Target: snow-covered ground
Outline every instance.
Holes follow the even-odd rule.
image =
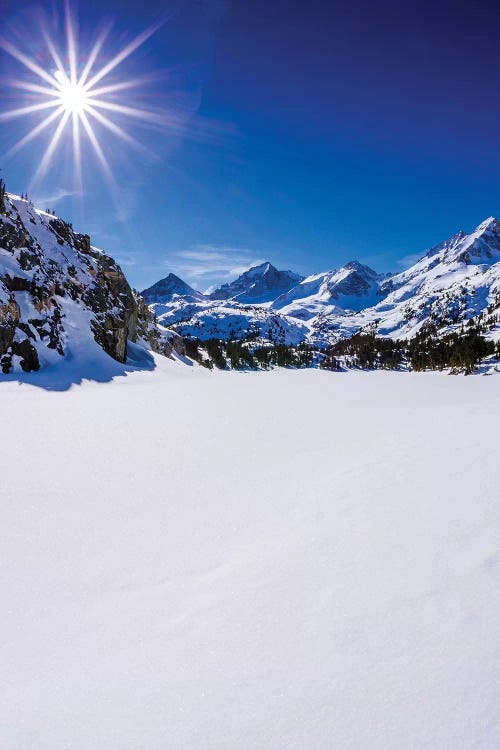
[[[2,562],[0,745],[8,750],[158,750],[207,748],[275,750],[491,750],[500,746],[500,591],[498,420],[500,396],[497,377],[454,377],[438,374],[284,371],[247,374],[209,372],[156,357],[157,368],[57,391],[14,382],[0,382],[2,425],[0,542]]]

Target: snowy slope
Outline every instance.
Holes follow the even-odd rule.
[[[103,385],[86,384],[62,393],[0,381],[1,422],[9,427],[0,452],[1,493],[0,526],[1,567],[0,658],[4,675],[0,705],[1,745],[8,750],[165,750],[221,748],[232,750],[489,750],[500,746],[499,588],[500,576],[497,427],[500,393],[495,378],[451,378],[437,374],[349,373],[339,376],[319,371],[278,371],[258,374],[210,373],[157,358],[157,368]]]
[[[191,306],[189,319],[176,322],[173,328],[179,335],[203,340],[214,338],[225,340],[232,339],[242,339],[250,337],[257,339],[263,339],[278,344],[294,345],[304,341],[308,333],[308,328],[298,320],[285,316],[274,310],[259,306],[228,301],[215,304],[197,305],[195,311]],[[159,316],[159,323],[163,325],[172,324],[173,313],[178,315],[180,311],[178,307],[174,313],[170,312]],[[187,313],[187,306],[183,311]]]
[[[286,293],[281,295],[274,301],[272,306],[285,314],[305,320],[309,320],[319,313],[326,314],[341,314],[345,311],[357,311],[372,305],[379,301],[381,284],[388,277],[378,274],[370,268],[356,261],[352,261],[340,269],[310,276],[303,280],[296,286]]]
[[[467,235],[461,232],[428,251],[417,263],[405,271],[389,278],[381,286],[380,293],[384,297],[379,303],[346,318],[335,314],[319,316],[311,322],[311,340],[320,343],[349,335],[357,330],[372,327],[381,335],[397,338],[411,338],[424,324],[431,323],[445,331],[449,331],[500,302],[500,223],[492,217],[479,224],[475,231]]]
[[[245,272],[234,281],[221,287],[210,295],[204,295],[194,290],[179,278],[171,274],[142,293],[161,326],[171,327],[180,335],[203,339],[214,338],[227,339],[254,336],[278,343],[296,344],[306,338],[308,329],[300,322],[269,308],[269,303],[284,290],[296,285],[303,277],[288,271],[279,271],[269,263],[264,263]]]
[[[172,273],[144,291],[150,307],[132,290],[116,261],[90,245],[90,238],[57,217],[36,210],[28,201],[7,196],[5,210],[0,211],[0,368],[3,373],[54,367],[64,358],[100,361],[99,348],[123,364],[127,361],[131,342],[170,356],[175,349],[181,356],[185,348],[180,336],[193,338],[246,339],[292,345],[305,342],[320,349],[339,339],[367,329],[392,338],[411,338],[423,327],[434,326],[441,335],[482,314],[489,338],[500,339],[500,223],[494,218],[487,219],[470,234],[459,233],[432,249],[410,268],[396,275],[381,275],[355,261],[338,270],[314,275],[305,279],[289,271],[278,271],[269,262],[250,269],[230,284],[224,285],[211,296],[201,294]]]

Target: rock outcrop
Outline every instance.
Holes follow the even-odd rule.
[[[37,370],[42,366],[56,363],[59,357],[80,355],[97,344],[113,359],[124,363],[127,358],[127,341],[138,342],[155,351],[169,355],[174,351],[183,351],[182,339],[174,334],[165,334],[142,298],[131,288],[120,267],[114,259],[92,247],[88,235],[75,232],[70,224],[57,217],[39,212],[27,200],[15,198],[4,193],[0,213],[0,364],[3,374],[19,368],[25,371]]]

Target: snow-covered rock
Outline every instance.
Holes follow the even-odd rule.
[[[270,308],[270,304],[283,290],[287,290],[301,281],[303,277],[290,271],[279,271],[268,262],[249,269],[231,283],[222,286],[212,294],[206,295],[196,291],[182,280],[172,274],[142,292],[161,326],[171,327],[181,335],[204,340],[211,338],[229,339],[255,337],[278,343],[296,344],[306,339],[308,332],[307,326]]]
[[[91,246],[89,236],[75,232],[70,224],[50,214],[39,212],[26,200],[5,194],[0,209],[0,366],[4,374],[18,370],[31,371],[60,362],[61,358],[92,357],[99,348],[119,362],[127,362],[128,341],[137,342],[156,351],[171,352],[176,334],[165,335],[158,327],[147,305],[131,288],[119,266],[112,258]]]
[[[410,339],[426,325],[443,335],[480,316],[490,338],[500,339],[500,223],[492,217],[481,223],[471,234],[460,232],[426,252],[412,267],[396,275],[382,275],[354,260],[340,269],[303,278],[290,271],[279,271],[268,262],[250,269],[233,282],[224,285],[211,295],[201,294],[172,273],[144,291],[144,298],[132,290],[116,261],[91,245],[89,235],[76,233],[70,225],[57,217],[37,210],[28,201],[6,194],[0,209],[0,366],[4,374],[21,369],[28,371],[59,362],[62,357],[91,356],[97,346],[119,362],[127,362],[128,340],[167,355],[184,352],[182,337],[201,339],[242,339],[291,345],[305,342],[320,349],[359,331],[372,331],[381,336]]]

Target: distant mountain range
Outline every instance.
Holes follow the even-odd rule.
[[[211,293],[205,295],[191,287],[176,275],[171,273],[140,293],[148,304],[160,303],[165,304],[181,298],[185,301],[232,300],[242,303],[249,303],[260,304],[273,301],[280,292],[285,293],[302,281],[303,277],[290,271],[278,271],[271,263],[267,262],[251,268],[243,273],[233,282],[221,286]]]
[[[425,324],[430,322],[444,333],[452,331],[469,320],[497,309],[500,301],[500,222],[491,216],[468,235],[461,231],[425,253],[417,263],[399,274],[380,274],[355,260],[340,268],[304,277],[289,271],[280,271],[268,262],[251,268],[229,284],[225,284],[211,294],[205,296],[171,274],[142,293],[159,322],[182,335],[202,340],[259,337],[278,343],[297,344],[303,341],[320,348],[361,331],[369,330],[386,337],[407,339],[413,337]],[[500,336],[493,325],[491,336]]]

